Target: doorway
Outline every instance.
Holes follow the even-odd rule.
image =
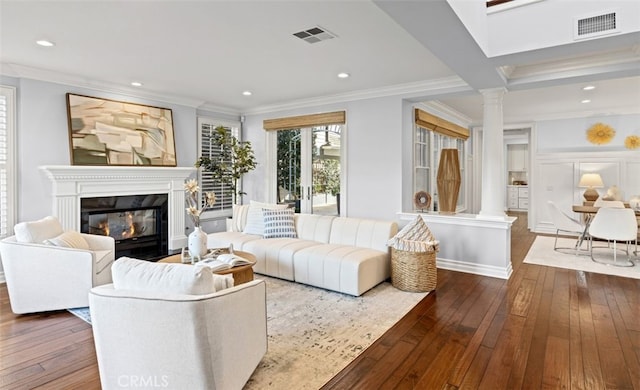
[[[277,183],[276,194],[278,203],[290,203],[296,212],[340,216],[341,188],[341,143],[342,125],[328,125],[301,129],[281,130],[277,132]]]

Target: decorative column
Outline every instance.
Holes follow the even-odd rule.
[[[478,217],[488,219],[503,219],[506,217],[505,210],[505,190],[504,167],[503,115],[502,104],[503,96],[506,91],[506,88],[494,88],[480,91],[484,97],[483,127],[482,172],[481,209]]]

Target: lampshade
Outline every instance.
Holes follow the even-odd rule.
[[[588,188],[603,188],[604,184],[600,175],[596,173],[586,173],[582,175],[579,183],[579,187]]]
[[[604,184],[599,174],[595,173],[587,173],[583,174],[578,185],[580,187],[587,187],[587,190],[583,193],[583,197],[588,201],[595,201],[599,196],[598,192],[593,188],[603,188]]]

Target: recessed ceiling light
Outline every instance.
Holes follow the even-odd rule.
[[[137,87],[139,87],[143,85],[141,82],[137,82],[135,81],[130,83],[132,84],[130,85]]]
[[[350,77],[350,74],[345,72],[341,72],[340,74],[339,72],[337,76],[340,78],[344,78],[342,79]]]
[[[596,87],[592,85],[587,85],[589,86],[582,87],[584,88],[582,89],[586,91],[595,89]]]
[[[53,42],[46,40],[39,40],[35,42],[41,46],[47,47],[51,47],[55,45]]]
[[[245,96],[251,96],[252,94],[252,92],[250,91],[244,91],[241,93]]]
[[[584,99],[586,100],[582,100],[581,103],[586,103],[584,104],[589,103],[592,101],[589,99]]]

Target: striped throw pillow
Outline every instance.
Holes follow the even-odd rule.
[[[294,216],[294,210],[289,208],[290,209],[275,210],[263,209],[264,221],[264,238],[297,238],[297,234],[295,229]]]

